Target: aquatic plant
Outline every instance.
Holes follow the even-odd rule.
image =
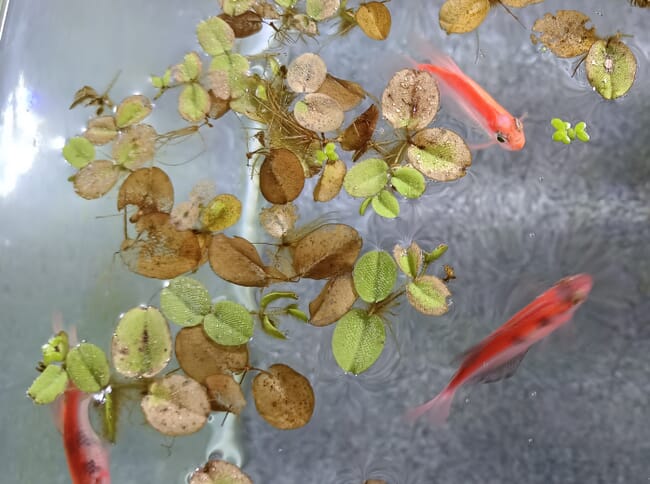
[[[584,121],[578,122],[574,129],[571,125],[571,123],[564,121],[559,118],[553,118],[550,123],[556,130],[552,136],[553,141],[560,142],[566,144],[570,144],[572,140],[576,139],[576,138],[583,142],[589,142],[590,137],[586,130],[586,124]]]

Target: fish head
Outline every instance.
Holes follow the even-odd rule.
[[[526,141],[522,119],[513,117],[508,114],[503,114],[498,117],[496,125],[497,125],[496,139],[500,146],[506,150],[515,151],[521,150],[524,146]]]
[[[563,278],[558,285],[562,290],[565,295],[568,302],[573,306],[577,306],[586,300],[593,286],[593,278],[588,274],[583,273]]]

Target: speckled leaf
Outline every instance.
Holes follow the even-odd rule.
[[[588,81],[604,99],[615,99],[627,93],[634,82],[636,76],[637,66],[636,58],[626,44],[615,38],[605,40],[597,40],[591,47],[585,61],[585,67]],[[584,136],[581,136],[580,140],[584,141]]]
[[[385,218],[396,218],[400,212],[399,202],[395,196],[388,190],[382,190],[380,193],[372,198],[371,203],[373,210],[379,215]]]
[[[151,307],[136,307],[126,312],[119,321],[112,339],[112,360],[117,371],[124,376],[137,378],[155,376],[166,366],[171,357],[172,341],[168,323],[158,309]]]
[[[74,188],[76,193],[84,199],[93,199],[100,198],[111,190],[119,178],[121,173],[120,167],[109,160],[96,160],[80,169],[78,173],[74,176]]]
[[[405,69],[399,71],[392,77],[382,95],[382,109],[383,115],[395,129],[404,128],[419,130],[425,128],[434,118],[438,110],[439,104],[439,92],[436,80],[428,73],[412,69]]]
[[[210,97],[206,89],[198,83],[192,82],[184,87],[179,97],[178,104],[178,110],[181,116],[187,121],[196,123],[204,119],[210,111]]]
[[[246,308],[241,305],[231,301],[220,301],[214,305],[212,313],[205,316],[204,321],[204,328],[207,335],[219,344],[227,346],[232,346],[245,344],[253,335],[254,324],[253,317]]]
[[[70,139],[69,139],[63,148],[62,152],[65,159],[74,167],[79,169],[84,167],[94,159],[95,155],[95,148],[91,142],[85,137],[75,137]]]
[[[541,18],[537,19],[533,25],[532,30],[541,34],[537,37],[531,34],[531,39],[534,43],[541,42],[558,57],[565,58],[574,57],[588,52],[592,44],[596,41],[597,37],[595,27],[587,28],[586,23],[592,21],[589,17],[583,13],[575,10],[558,10],[555,14],[547,13]]]
[[[393,254],[395,260],[402,271],[409,277],[414,278],[418,275],[422,267],[424,260],[423,251],[416,242],[412,242],[408,248],[405,248],[399,245],[394,245]]]
[[[326,79],[327,69],[325,63],[320,56],[312,53],[306,53],[301,55],[292,61],[287,69],[286,77],[286,81],[289,87],[296,93],[311,93],[317,91]]]
[[[199,324],[203,321],[203,317],[211,311],[211,302],[209,292],[202,283],[192,278],[180,276],[172,280],[168,286],[161,291],[160,299],[161,309],[166,318],[178,325],[183,326],[193,326]]]
[[[213,232],[224,230],[238,222],[241,214],[241,202],[234,195],[228,194],[221,194],[211,200],[203,209],[201,213],[201,222],[204,229]]]
[[[123,130],[113,145],[112,150],[112,158],[118,163],[129,169],[136,169],[140,167],[145,163],[153,159],[155,152],[155,141],[157,135],[153,127],[143,124],[138,124]]]
[[[291,230],[293,229],[298,217],[296,206],[289,202],[289,203],[281,205],[273,205],[270,207],[262,209],[259,217],[262,228],[271,236],[277,238],[281,238]]]
[[[306,11],[307,15],[317,21],[322,21],[335,15],[340,7],[340,0],[306,0]]]
[[[205,385],[207,389],[211,405],[213,411],[230,412],[239,415],[246,405],[246,400],[240,385],[235,380],[232,375],[219,373],[208,376],[205,380]]]
[[[407,285],[406,289],[407,299],[412,306],[420,312],[424,314],[438,316],[448,312],[448,307],[447,298],[451,296],[450,291],[441,279],[431,275],[423,275]]]
[[[57,365],[48,365],[45,369],[34,381],[27,391],[30,398],[37,404],[48,404],[53,402],[60,395],[65,391],[68,383],[68,376],[65,370],[61,367]]]
[[[490,0],[448,0],[440,7],[439,18],[440,27],[448,34],[455,33],[464,33],[472,31],[478,27],[486,18],[490,8]]]
[[[325,326],[333,323],[340,319],[344,314],[348,312],[358,297],[354,287],[352,275],[348,273],[329,279],[319,294],[309,305],[310,318],[309,323],[315,326]]]
[[[384,160],[376,158],[371,158],[362,161],[352,167],[345,176],[343,184],[346,191],[352,196],[360,198],[366,198],[377,194],[384,188],[388,180],[388,166]]]
[[[260,415],[269,424],[280,429],[287,430],[299,428],[308,423],[312,416],[315,404],[314,392],[308,380],[302,375],[286,365],[280,364],[274,364],[265,372],[260,372],[254,379],[252,385],[252,391],[256,407]]]
[[[94,145],[103,145],[115,139],[118,134],[115,118],[112,116],[99,116],[101,117],[93,118],[88,121],[87,128],[83,135],[86,138]]]
[[[359,309],[352,309],[337,323],[332,338],[332,349],[334,357],[338,364],[344,371],[356,374],[362,373],[371,367],[378,358],[383,350],[385,342],[385,331],[382,319],[376,315],[369,315],[366,311]]]
[[[256,0],[218,0],[224,12],[229,15],[239,15],[243,13],[252,8],[252,7],[256,2]]]
[[[236,99],[244,95],[247,89],[250,89],[249,82],[248,72],[250,68],[250,64],[247,58],[239,54],[225,53],[214,57],[209,68],[211,72],[222,72],[227,74],[231,98]]]
[[[302,100],[297,102],[293,111],[296,121],[305,128],[317,132],[327,132],[336,130],[340,127],[344,119],[344,113],[337,101],[325,94],[317,93],[309,93]]]
[[[355,14],[355,20],[366,35],[372,39],[377,40],[384,40],[389,36],[391,25],[391,17],[390,12],[384,3],[375,1],[361,4]]]
[[[414,168],[408,167],[400,167],[392,171],[391,181],[391,185],[402,195],[407,198],[419,198],[424,192],[426,188],[426,183],[422,174]]]
[[[122,210],[129,205],[136,205],[139,209],[138,215],[155,212],[170,212],[172,208],[174,197],[173,186],[169,177],[164,171],[156,167],[150,168],[143,168],[136,170],[130,174],[122,184],[118,193],[117,206],[117,210]],[[136,221],[138,217],[132,219],[132,221]]]
[[[231,27],[225,21],[218,17],[214,16],[207,19],[198,24],[197,29],[197,35],[199,43],[205,52],[211,56],[215,56],[231,50],[234,43],[235,35]]]
[[[397,270],[395,262],[387,252],[381,251],[370,251],[363,255],[356,263],[352,274],[356,291],[363,300],[370,303],[381,301],[387,297],[391,292],[396,281],[397,274]]]
[[[452,131],[439,128],[431,128],[420,131],[412,138],[412,142],[407,149],[407,158],[411,165],[428,178],[439,181],[451,181],[464,176],[467,168],[471,165],[471,152],[463,139]]]
[[[66,359],[66,369],[69,377],[77,388],[83,392],[94,393],[99,391],[107,386],[110,378],[110,370],[107,358],[103,350],[95,345],[88,343],[82,343],[69,350]]]
[[[150,386],[148,394],[142,399],[141,406],[147,422],[154,428],[165,435],[171,436],[188,435],[197,431],[205,425],[210,411],[210,405],[206,389],[201,385],[188,377],[176,374],[165,376],[162,380],[153,382]]]
[[[195,471],[189,479],[189,484],[253,484],[253,481],[235,465],[225,461],[219,460],[210,460],[201,468]]]
[[[239,15],[231,16],[232,15],[222,14],[218,16],[232,28],[236,38],[244,38],[253,35],[261,30],[263,26],[263,18],[257,13],[253,11],[246,11]]]
[[[330,201],[338,195],[342,187],[344,178],[346,174],[346,164],[341,160],[339,159],[335,161],[326,163],[322,173],[314,189],[313,196],[314,201],[323,202]]]
[[[182,63],[175,66],[172,72],[174,77],[177,82],[184,83],[197,80],[201,74],[202,68],[202,62],[200,56],[195,52],[190,52],[185,55]]]
[[[256,287],[265,287],[272,281],[274,276],[264,264],[254,246],[248,240],[238,237],[228,237],[222,234],[215,234],[209,247],[209,262],[214,272],[220,277],[229,282],[243,286]]]
[[[274,204],[283,204],[295,200],[300,194],[304,186],[305,174],[301,163],[297,156],[290,150],[283,148],[271,149],[269,153],[265,158],[260,169],[260,190],[265,199]]]
[[[126,98],[118,105],[115,117],[116,126],[121,129],[138,123],[147,117],[152,112],[152,105],[148,98],[142,95],[134,95]]]

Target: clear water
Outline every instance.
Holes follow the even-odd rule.
[[[391,339],[377,365],[361,377],[343,376],[330,355],[331,328],[290,327],[290,343],[255,337],[253,364],[287,363],[311,379],[318,401],[312,422],[298,431],[280,432],[265,424],[251,406],[225,430],[206,430],[171,442],[147,427],[136,404],[122,418],[118,445],[112,451],[113,483],[179,482],[215,448],[236,462],[258,483],[360,483],[369,478],[382,478],[391,483],[635,483],[650,480],[650,410],[650,303],[650,173],[648,52],[650,48],[649,13],[621,1],[549,1],[517,12],[528,27],[544,12],[573,7],[590,15],[602,36],[623,30],[640,63],[636,84],[627,97],[608,103],[585,87],[584,72],[571,80],[572,62],[537,53],[524,29],[503,11],[492,12],[480,30],[480,62],[475,63],[476,35],[446,37],[437,27],[438,0],[389,2],[394,24],[389,42],[381,45],[354,31],[346,40],[293,45],[291,54],[318,49],[334,75],[361,82],[369,90],[379,95],[416,33],[445,48],[465,70],[515,114],[526,112],[527,147],[517,154],[493,148],[477,154],[469,175],[457,183],[430,186],[424,199],[403,205],[400,221],[356,216],[356,202],[344,195],[326,206],[310,203],[310,184],[298,202],[304,220],[333,209],[338,220],[358,227],[369,250],[417,239],[423,246],[445,241],[451,246],[445,260],[456,268],[453,311],[441,318],[424,318],[404,305],[394,323],[399,349]],[[33,406],[24,393],[33,378],[40,345],[49,334],[52,311],[62,311],[66,322],[76,324],[81,336],[107,347],[118,314],[150,299],[162,284],[129,273],[114,254],[122,240],[121,218],[116,215],[115,191],[97,202],[80,200],[65,179],[74,172],[59,155],[63,140],[81,131],[90,112],[67,109],[74,91],[86,83],[102,90],[119,69],[122,73],[112,92],[114,100],[147,89],[148,78],[196,47],[193,31],[200,20],[216,13],[215,2],[98,2],[11,2],[0,46],[0,286],[1,328],[0,417],[3,482],[69,482],[60,439],[47,410]],[[400,418],[406,408],[424,402],[441,389],[453,372],[450,358],[490,332],[541,291],[563,276],[584,271],[595,276],[595,288],[569,328],[530,352],[516,376],[503,383],[475,387],[460,392],[447,427],[434,428],[423,422],[410,427]],[[237,119],[230,113],[200,139],[167,150],[160,158],[173,165],[206,151],[191,163],[165,168],[173,179],[177,201],[184,200],[194,182],[206,178],[247,200],[249,215],[227,233],[254,236],[257,205],[245,165],[246,135]],[[592,142],[565,146],[550,142],[550,118],[588,121]],[[213,294],[225,294],[245,303],[254,293],[229,287],[204,267],[198,274]],[[160,102],[150,122],[161,132],[181,126],[174,113],[174,95]],[[436,124],[461,128],[443,108]],[[305,301],[318,287],[305,283]]]

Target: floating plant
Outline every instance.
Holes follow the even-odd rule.
[[[557,118],[553,118],[550,124],[557,130],[552,134],[553,141],[560,142],[566,144],[570,144],[572,140],[576,139],[576,138],[583,142],[589,142],[590,137],[586,130],[586,124],[584,121],[578,122],[573,129],[570,123]]]

